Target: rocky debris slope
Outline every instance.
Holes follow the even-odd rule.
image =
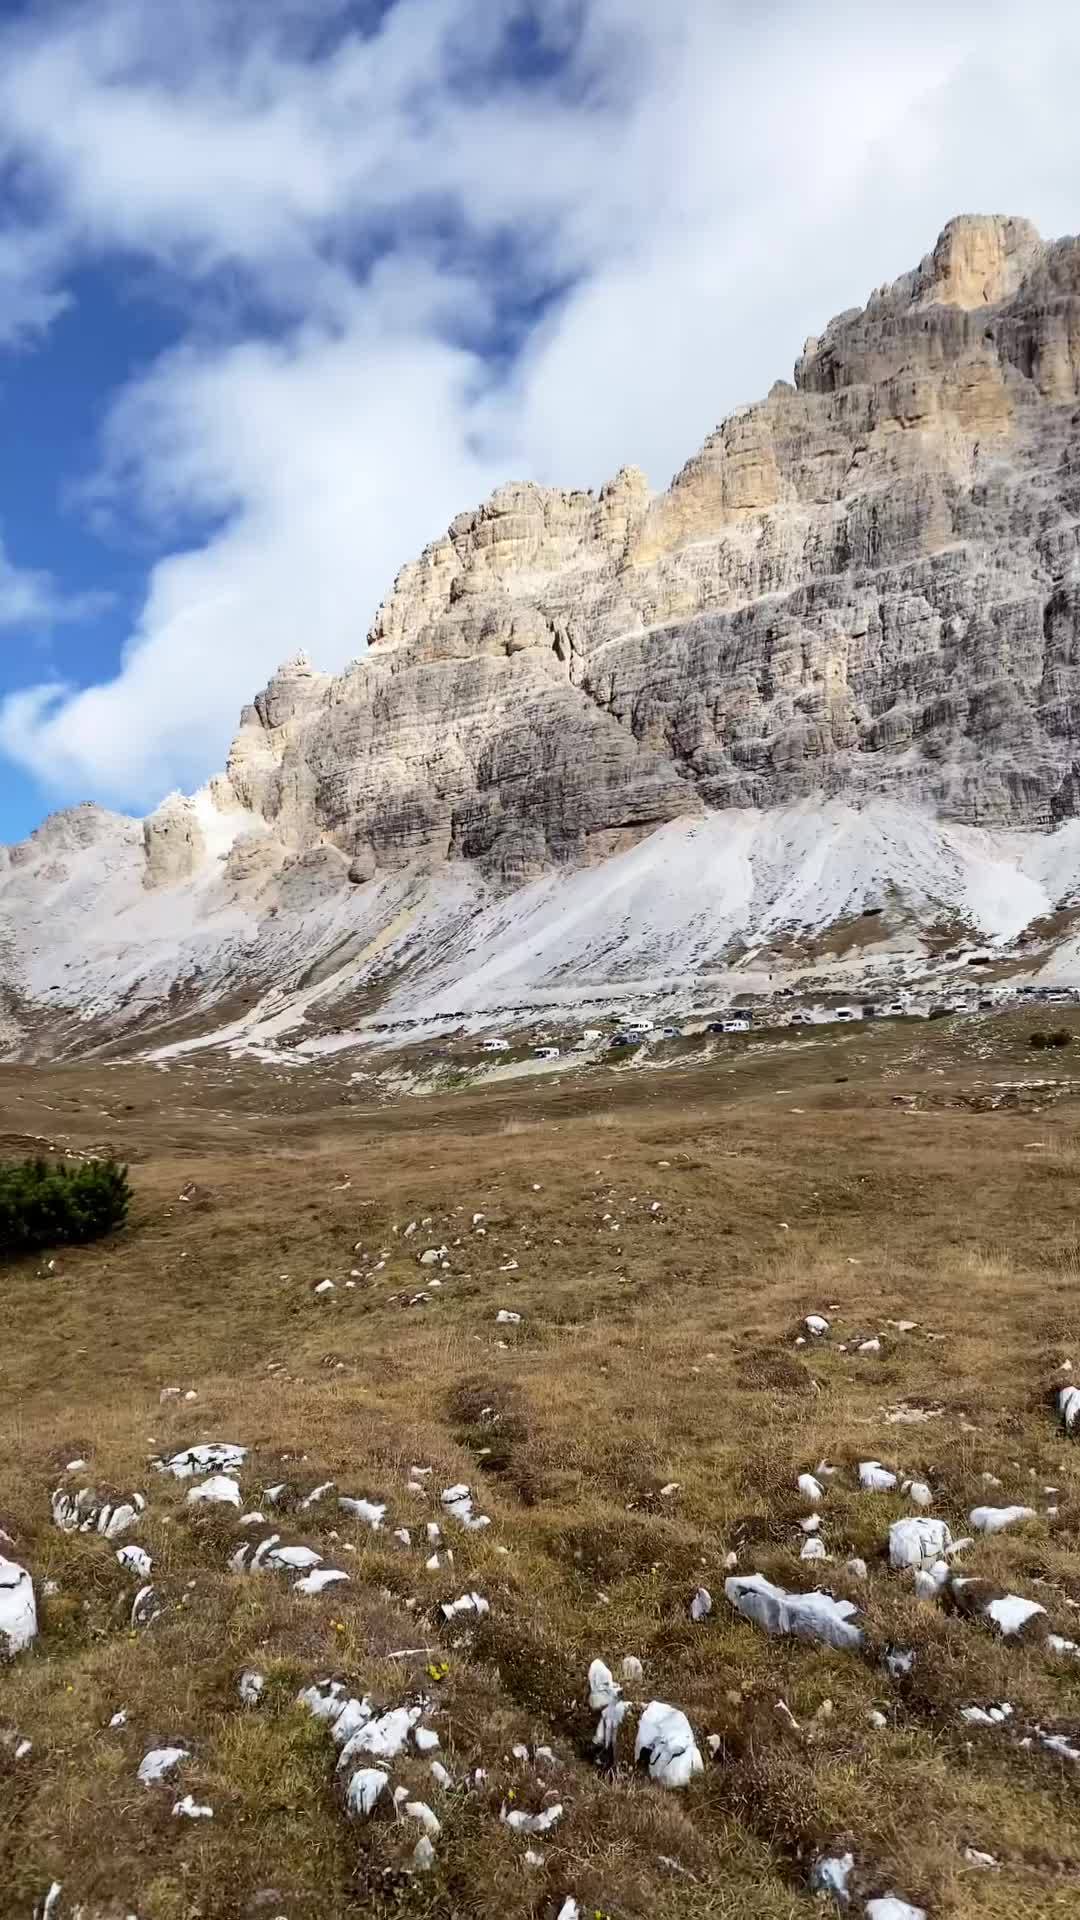
[[[885,806],[898,824],[872,854],[877,892],[905,876],[904,847],[932,840],[938,890],[963,907],[982,853],[955,835],[1065,827],[1078,815],[1080,703],[1080,239],[1045,243],[1024,220],[970,216],[951,222],[923,263],[806,342],[793,379],[723,421],[661,495],[630,467],[596,494],[508,483],[405,567],[376,617],[364,656],[335,678],[296,656],[246,709],[224,773],[193,799],[172,794],[143,825],[89,808],[57,816],[22,846],[0,852],[0,969],[16,1026],[23,1003],[131,1010],[186,982],[278,981],[323,938],[329,950],[348,932],[363,975],[416,917],[417,885],[439,884],[442,924],[553,870],[616,860],[661,826],[691,836],[700,822],[743,855],[748,833],[758,871],[718,874],[724,902],[743,900],[742,928],[752,936],[765,878],[797,879],[808,856],[789,810]],[[624,938],[620,897],[598,939],[601,951]],[[74,927],[101,943],[89,968]],[[1030,914],[1053,910],[1062,895],[1049,887]],[[792,899],[788,924],[803,924],[808,902]]]

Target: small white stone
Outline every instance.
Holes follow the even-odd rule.
[[[691,1617],[696,1622],[704,1619],[712,1612],[712,1597],[706,1588],[699,1588],[692,1600],[690,1609]]]
[[[355,1815],[368,1816],[372,1811],[380,1794],[386,1788],[388,1777],[382,1769],[364,1767],[357,1770],[351,1776],[346,1794],[346,1804],[349,1811]]]
[[[144,1579],[148,1578],[152,1570],[151,1556],[142,1547],[131,1544],[116,1550],[117,1561],[125,1570],[131,1572]]]
[[[247,1706],[256,1706],[261,1698],[265,1688],[265,1677],[256,1670],[245,1670],[240,1677],[238,1689],[241,1702]]]
[[[419,1752],[429,1752],[440,1748],[440,1738],[438,1733],[432,1729],[419,1726],[413,1729],[413,1740]]]
[[[137,1777],[142,1785],[148,1786],[160,1781],[182,1761],[188,1757],[188,1750],[178,1746],[168,1746],[149,1750],[139,1765]]]
[[[213,1810],[210,1806],[197,1804],[190,1793],[174,1804],[172,1810],[173,1817],[183,1817],[191,1819],[208,1819],[213,1817]]]
[[[978,1506],[969,1513],[969,1521],[977,1533],[989,1535],[998,1533],[1024,1521],[1037,1517],[1035,1510],[1025,1506],[1012,1505],[1003,1507]]]
[[[242,1504],[239,1484],[233,1477],[223,1474],[215,1474],[190,1489],[186,1498],[186,1504],[190,1506],[202,1503],[226,1504],[239,1508]]]
[[[859,1478],[861,1486],[866,1490],[877,1492],[889,1491],[897,1486],[897,1475],[884,1467],[877,1461],[864,1461],[859,1464]]]

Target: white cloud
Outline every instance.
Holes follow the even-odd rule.
[[[788,373],[805,334],[915,261],[955,211],[1026,212],[1052,234],[1077,223],[1072,184],[1080,175],[1080,17],[1066,0],[1023,13],[1007,0],[927,0],[875,12],[852,0],[746,6],[714,0],[546,0],[533,21],[569,59],[546,87],[521,88],[499,61],[500,33],[523,0],[398,0],[367,35],[355,29],[355,9],[320,0],[318,50],[306,38],[317,10],[278,0],[188,0],[164,10],[133,0],[99,0],[95,8],[61,8],[0,40],[0,155],[17,161],[40,205],[48,259],[131,254],[167,266],[196,295],[224,269],[245,294],[235,339],[211,344],[193,323],[189,339],[113,400],[98,485],[116,511],[150,517],[165,548],[113,680],[89,689],[31,688],[0,711],[0,746],[60,789],[144,802],[219,765],[237,711],[282,657],[303,645],[327,667],[353,656],[399,564],[508,473],[594,485],[625,461],[638,461],[661,486],[724,412]],[[512,304],[567,283],[571,290],[529,322],[514,359],[494,377],[482,349]]]

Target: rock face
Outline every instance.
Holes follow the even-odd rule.
[[[1062,831],[1080,812],[1080,239],[1047,243],[1023,220],[971,216],[951,222],[921,264],[807,341],[789,382],[724,420],[661,495],[629,467],[596,494],[508,483],[405,566],[374,621],[365,656],[333,678],[298,654],[244,712],[225,772],[192,800],[173,794],[143,826],[88,808],[55,817],[22,847],[0,850],[0,959],[23,1001],[86,1008],[107,973],[109,1005],[144,1006],[173,981],[303,974],[303,948],[317,919],[330,947],[348,925],[367,964],[409,925],[420,881],[436,873],[464,923],[488,894],[603,860],[626,870],[639,841],[662,826],[691,866],[706,847],[717,877],[709,897],[742,904],[739,928],[752,938],[767,898],[773,925],[794,924],[790,862],[807,858],[807,811],[828,810],[838,872],[852,809],[865,822],[858,890],[829,882],[838,913],[867,900],[867,863],[879,841],[892,849],[882,885],[957,866],[968,829]],[[185,890],[193,930],[183,966],[168,974],[169,913],[152,914],[157,896]],[[1016,925],[1052,908],[1066,889],[1052,879],[1026,886]],[[74,919],[94,927],[95,958],[86,942],[54,966],[55,928]],[[688,917],[686,951],[703,966],[719,949]],[[632,908],[639,926],[658,896],[655,876]],[[958,890],[964,916],[978,888]],[[671,868],[665,898],[684,883]],[[665,925],[684,912],[672,896]]]
[[[302,656],[281,671],[245,715],[227,770],[239,802],[267,821],[290,855],[327,842],[342,852],[351,882],[422,859],[470,858],[512,881],[555,861],[602,854],[664,820],[712,807],[777,805],[815,793],[896,794],[960,821],[1043,827],[1075,810],[1074,736],[1080,725],[1080,434],[1080,241],[1044,244],[1028,222],[994,217],[954,220],[921,265],[807,342],[794,378],[724,421],[661,496],[628,468],[597,495],[509,483],[406,566],[374,621],[367,655],[336,680],[318,675]]]

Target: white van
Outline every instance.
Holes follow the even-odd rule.
[[[510,1042],[503,1038],[490,1038],[484,1040],[481,1045],[481,1051],[488,1053],[508,1051]]]
[[[546,1045],[534,1048],[534,1058],[547,1061],[560,1059],[560,1049],[556,1046]]]

